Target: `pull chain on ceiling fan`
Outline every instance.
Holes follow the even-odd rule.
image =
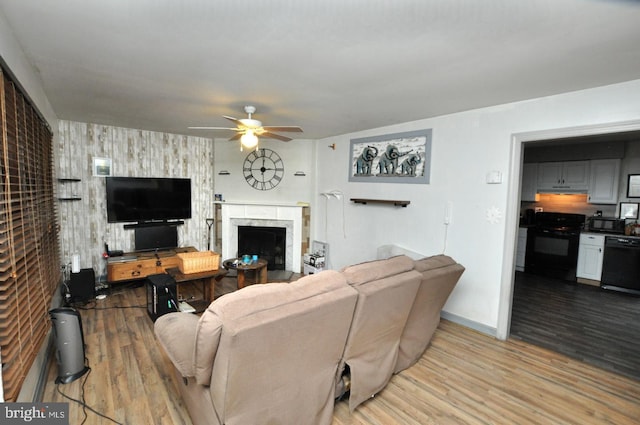
[[[248,114],[248,118],[243,118],[239,119],[232,117],[223,115],[224,118],[233,122],[237,126],[233,128],[225,127],[189,127],[190,129],[205,130],[229,130],[236,131],[235,135],[228,140],[232,141],[237,140],[241,140],[241,147],[250,149],[258,146],[258,137],[269,138],[287,142],[293,139],[273,132],[302,132],[302,128],[295,126],[263,126],[261,121],[251,118],[257,109],[253,106],[249,105],[244,107],[245,112]]]

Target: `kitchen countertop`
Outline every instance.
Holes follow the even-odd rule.
[[[582,231],[581,234],[586,234],[609,237],[619,237],[632,239],[636,239],[640,240],[640,236],[636,235],[626,235],[617,233],[613,233],[597,232]]]

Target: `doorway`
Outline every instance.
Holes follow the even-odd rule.
[[[607,140],[640,141],[640,121],[635,121],[615,124],[553,130],[518,134],[512,136],[511,176],[509,190],[506,245],[504,262],[499,316],[497,330],[497,338],[506,339],[511,336],[511,332],[514,304],[518,299],[520,289],[519,285],[524,275],[516,274],[514,264],[520,208],[520,193],[522,182],[522,172],[525,149],[531,146],[539,146],[545,144],[581,144]],[[547,327],[547,332],[554,333],[553,328],[548,324],[539,324],[540,327]],[[622,167],[621,172],[621,183],[624,178],[629,170]],[[599,293],[599,287],[589,288],[594,296]],[[630,348],[640,355],[640,346]],[[572,289],[586,289],[577,286]],[[577,331],[573,330],[571,334],[576,335]],[[640,171],[640,161],[637,165]],[[556,319],[559,324],[562,319]],[[519,309],[515,314],[520,314]]]

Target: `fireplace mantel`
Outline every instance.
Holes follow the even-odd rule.
[[[230,205],[253,206],[264,206],[289,207],[302,208],[309,205],[306,203],[282,202],[275,202],[253,201],[217,201],[213,203],[219,205],[225,206],[223,205]]]
[[[224,202],[215,202],[216,206],[220,206],[221,249],[223,258],[232,258],[236,256],[238,230],[238,226],[262,226],[283,227],[287,229],[287,240],[285,269],[300,273],[302,262],[303,209],[306,205],[287,203],[243,202],[237,201],[226,201]]]

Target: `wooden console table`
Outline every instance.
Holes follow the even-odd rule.
[[[143,279],[150,275],[155,274],[165,273],[167,268],[174,268],[179,266],[179,260],[176,254],[190,252],[198,252],[194,247],[187,247],[168,250],[157,251],[125,253],[123,256],[110,258],[107,261],[107,283],[115,283],[140,279]]]
[[[227,270],[220,268],[215,270],[197,273],[184,274],[180,272],[178,253],[197,252],[194,246],[154,252],[142,252],[126,253],[120,257],[109,258],[107,265],[107,283],[115,283],[145,279],[148,275],[168,273],[175,279],[178,289],[181,283],[190,283],[200,280],[203,284],[203,300],[188,301],[197,311],[203,311],[215,298],[215,283],[220,281],[227,274]]]

